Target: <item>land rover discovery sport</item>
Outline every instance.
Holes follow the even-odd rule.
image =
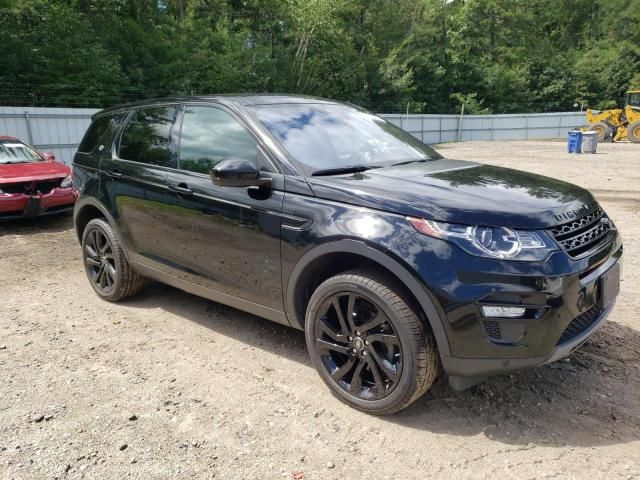
[[[510,169],[446,159],[409,134],[366,110],[329,100],[294,96],[239,95],[164,99],[112,107],[96,114],[74,159],[74,184],[79,193],[74,218],[87,276],[95,292],[105,300],[118,301],[138,293],[147,277],[304,331],[310,357],[322,380],[338,398],[358,409],[377,414],[393,413],[406,407],[428,390],[442,369],[455,389],[465,388],[487,376],[556,361],[580,346],[603,322],[614,306],[619,287],[622,244],[616,227],[588,191],[562,181]]]

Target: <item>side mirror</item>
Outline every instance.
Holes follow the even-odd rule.
[[[46,152],[42,154],[44,155],[45,161],[55,161],[56,159],[54,154],[50,152]]]
[[[268,187],[271,183],[271,178],[260,178],[260,174],[254,164],[246,159],[234,158],[228,158],[220,161],[215,166],[211,168],[210,173],[213,183],[218,186],[237,187]]]

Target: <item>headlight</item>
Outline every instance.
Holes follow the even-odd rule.
[[[71,175],[67,175],[62,181],[60,185],[60,187],[64,188],[73,186],[72,185],[72,177]]]
[[[551,252],[557,250],[557,247],[551,238],[543,231],[530,231],[514,230],[504,227],[469,226],[458,224],[452,224],[412,217],[407,217],[408,220],[417,231],[425,235],[450,241],[469,253],[476,256],[509,260],[530,261],[541,261],[546,259]]]

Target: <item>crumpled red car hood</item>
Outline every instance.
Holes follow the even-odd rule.
[[[0,164],[0,184],[34,181],[65,177],[72,172],[69,167],[61,163],[53,161],[41,161],[43,162],[11,164]]]

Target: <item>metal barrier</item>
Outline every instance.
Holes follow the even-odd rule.
[[[59,161],[70,165],[78,145],[91,122],[91,117],[98,109],[45,108],[23,107],[0,107],[0,136],[5,135],[14,136],[33,145],[41,151],[53,153]]]
[[[385,119],[404,129],[424,142],[429,144],[459,141],[490,140],[517,140],[540,139],[565,138],[567,131],[577,126],[585,124],[584,114],[579,112],[560,112],[558,113],[523,114],[481,115],[416,115],[382,114]]]
[[[584,113],[578,112],[558,113],[487,115],[461,115],[381,114],[380,116],[404,129],[425,143],[433,144],[457,141],[490,140],[516,140],[565,138],[568,130],[585,123]],[[91,117],[98,109],[45,108],[31,107],[0,107],[0,135],[14,136],[30,143],[43,151],[50,151],[62,162],[70,164],[76,149],[91,121]]]

